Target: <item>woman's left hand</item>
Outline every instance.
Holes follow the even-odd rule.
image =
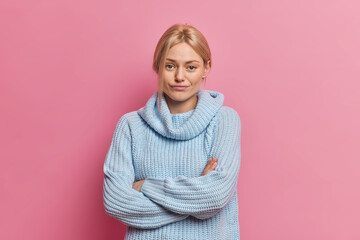
[[[141,181],[137,181],[133,183],[132,188],[140,192],[141,190],[141,188],[145,180],[139,180]]]

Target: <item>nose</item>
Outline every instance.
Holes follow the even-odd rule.
[[[183,68],[178,68],[175,74],[175,80],[178,81],[183,81],[184,79],[184,73],[182,69]]]

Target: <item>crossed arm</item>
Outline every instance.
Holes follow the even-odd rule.
[[[207,163],[203,172],[201,176],[203,176],[210,172],[211,171],[215,170],[215,169],[217,165],[217,158],[210,158]],[[141,189],[143,184],[145,180],[141,180],[137,181],[132,184],[132,188],[136,190],[137,191],[141,192]]]
[[[211,166],[212,159],[210,159],[201,176],[190,178],[180,175],[174,178],[155,178],[151,177],[134,183],[135,175],[130,156],[127,154],[131,152],[131,139],[130,130],[126,118],[121,118],[118,123],[104,165],[104,205],[108,214],[130,226],[141,228],[156,228],[167,224],[185,219],[190,215],[200,219],[205,219],[213,216],[227,205],[235,192],[240,165],[240,137],[241,125],[239,116],[233,109],[227,108],[219,114],[214,136],[210,158],[217,158],[217,166]]]
[[[135,177],[131,156],[131,136],[129,126],[125,114],[117,123],[110,147],[106,156],[103,169],[104,173],[103,194],[103,199],[105,211],[110,215],[129,226],[145,229],[157,228],[170,223],[182,220],[188,217],[188,214],[177,214],[166,209],[152,201],[141,193],[132,188]]]

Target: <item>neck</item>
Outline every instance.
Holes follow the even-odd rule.
[[[195,109],[198,101],[198,96],[195,94],[190,98],[184,101],[175,101],[170,98],[165,94],[164,95],[165,99],[169,108],[171,114],[183,113],[191,110]]]

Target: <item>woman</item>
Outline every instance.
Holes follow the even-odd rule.
[[[158,43],[154,55],[153,68],[158,76],[158,91],[151,96],[143,108],[124,114],[118,122],[104,164],[104,205],[107,213],[127,225],[126,239],[176,240],[181,239],[188,240],[239,239],[238,209],[236,189],[240,165],[240,144],[241,124],[239,116],[234,109],[223,105],[224,95],[219,92],[200,89],[200,85],[206,78],[211,66],[211,53],[205,37],[193,26],[176,24],[165,31]]]

